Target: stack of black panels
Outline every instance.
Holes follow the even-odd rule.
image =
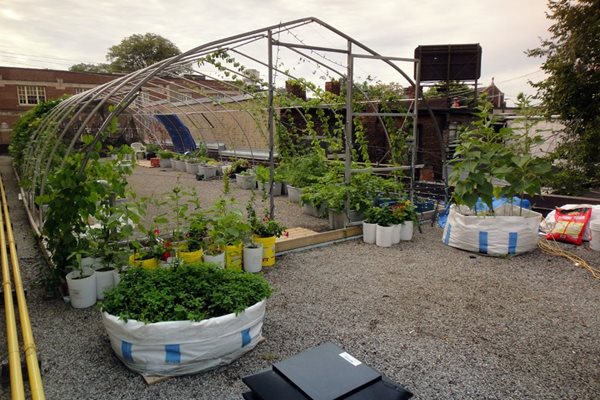
[[[308,350],[293,357],[274,364],[273,368],[244,378],[243,382],[252,390],[243,394],[244,399],[249,400],[335,400],[339,399],[350,400],[403,400],[411,398],[412,394],[401,387],[389,381],[375,370],[355,358],[339,347],[331,343],[326,343],[316,348]]]

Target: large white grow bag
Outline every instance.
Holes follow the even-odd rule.
[[[246,309],[240,315],[230,314],[197,322],[185,321],[174,321],[145,324],[131,319],[126,322],[113,315],[104,312],[101,317],[110,339],[112,348],[116,354],[127,367],[143,375],[171,376],[192,374],[230,363],[255,347],[261,339],[266,299]]]
[[[473,212],[465,207],[457,207],[452,204],[443,235],[443,242],[450,246],[465,250],[494,256],[513,255],[533,250],[537,247],[539,238],[538,229],[543,216],[539,213],[507,204],[495,209],[495,216],[484,216],[468,215]]]

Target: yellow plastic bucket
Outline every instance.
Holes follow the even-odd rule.
[[[199,250],[190,252],[184,251],[177,251],[177,257],[183,261],[185,263],[190,263],[201,262],[202,260],[203,255],[203,251],[204,250],[200,249]]]
[[[273,266],[275,263],[275,246],[276,238],[275,236],[267,237],[262,237],[254,236],[253,239],[254,242],[262,244],[263,249],[262,266],[265,267]]]
[[[129,264],[136,267],[141,267],[147,269],[154,269],[158,268],[158,259],[156,258],[146,259],[142,260],[136,259],[134,254],[133,254],[129,256]]]
[[[225,246],[225,269],[231,269],[239,271],[242,271],[242,243],[235,245],[229,245]]]

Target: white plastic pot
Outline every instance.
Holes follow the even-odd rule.
[[[115,284],[115,280],[114,278],[115,274],[114,269],[104,271],[100,271],[96,269],[95,271],[96,279],[96,294],[97,300],[104,300],[104,291],[111,289]]]
[[[79,270],[70,272],[66,275],[66,279],[69,292],[69,297],[72,307],[77,308],[86,308],[95,304],[97,299],[96,278],[95,271],[90,268],[83,268],[83,278],[80,278],[81,274]]]
[[[397,244],[400,242],[401,238],[401,236],[402,224],[396,224],[392,225],[393,229],[392,236],[392,244]]]
[[[600,221],[596,220],[597,221],[591,221],[589,227],[590,225],[590,231],[591,237],[589,242],[590,246],[590,249],[598,251],[600,251]]]
[[[394,230],[393,226],[386,226],[376,225],[376,245],[380,247],[391,247],[393,240],[393,230]]]
[[[406,221],[401,224],[400,235],[400,240],[404,241],[408,241],[412,240],[414,229],[414,225],[413,221]]]
[[[204,262],[217,264],[221,269],[225,269],[225,252],[222,252],[216,255],[210,255],[205,253],[203,256]]]
[[[376,234],[377,224],[373,223],[371,223],[363,222],[363,241],[366,243],[370,244],[374,244],[376,241]]]
[[[251,273],[256,273],[262,271],[262,263],[263,249],[261,244],[256,247],[243,247],[243,263],[244,271]]]

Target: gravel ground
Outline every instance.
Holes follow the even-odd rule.
[[[593,280],[588,273],[565,260],[545,255],[538,251],[512,258],[489,258],[443,246],[440,228],[427,226],[410,241],[386,250],[355,240],[313,250],[283,255],[276,265],[263,273],[276,290],[268,302],[263,334],[267,340],[231,365],[196,375],[176,378],[148,386],[140,376],[125,368],[112,352],[97,309],[75,310],[60,299],[50,298],[31,284],[41,260],[17,196],[8,158],[0,158],[0,166],[7,189],[24,280],[29,288],[28,301],[34,334],[43,369],[43,381],[47,399],[240,399],[245,388],[240,378],[269,367],[272,363],[327,341],[335,342],[353,355],[414,392],[416,399],[598,399],[600,391],[600,282]],[[176,181],[177,173],[139,167],[131,180],[133,187],[142,194],[163,193]],[[325,229],[324,221],[301,215],[298,208],[279,198],[277,217],[290,226],[304,225],[319,230]],[[197,182],[183,173],[181,180],[197,186],[202,199],[209,201],[217,196],[221,188],[219,182]],[[594,265],[600,265],[600,253],[579,247],[575,251]],[[242,205],[247,194],[235,191]]]

